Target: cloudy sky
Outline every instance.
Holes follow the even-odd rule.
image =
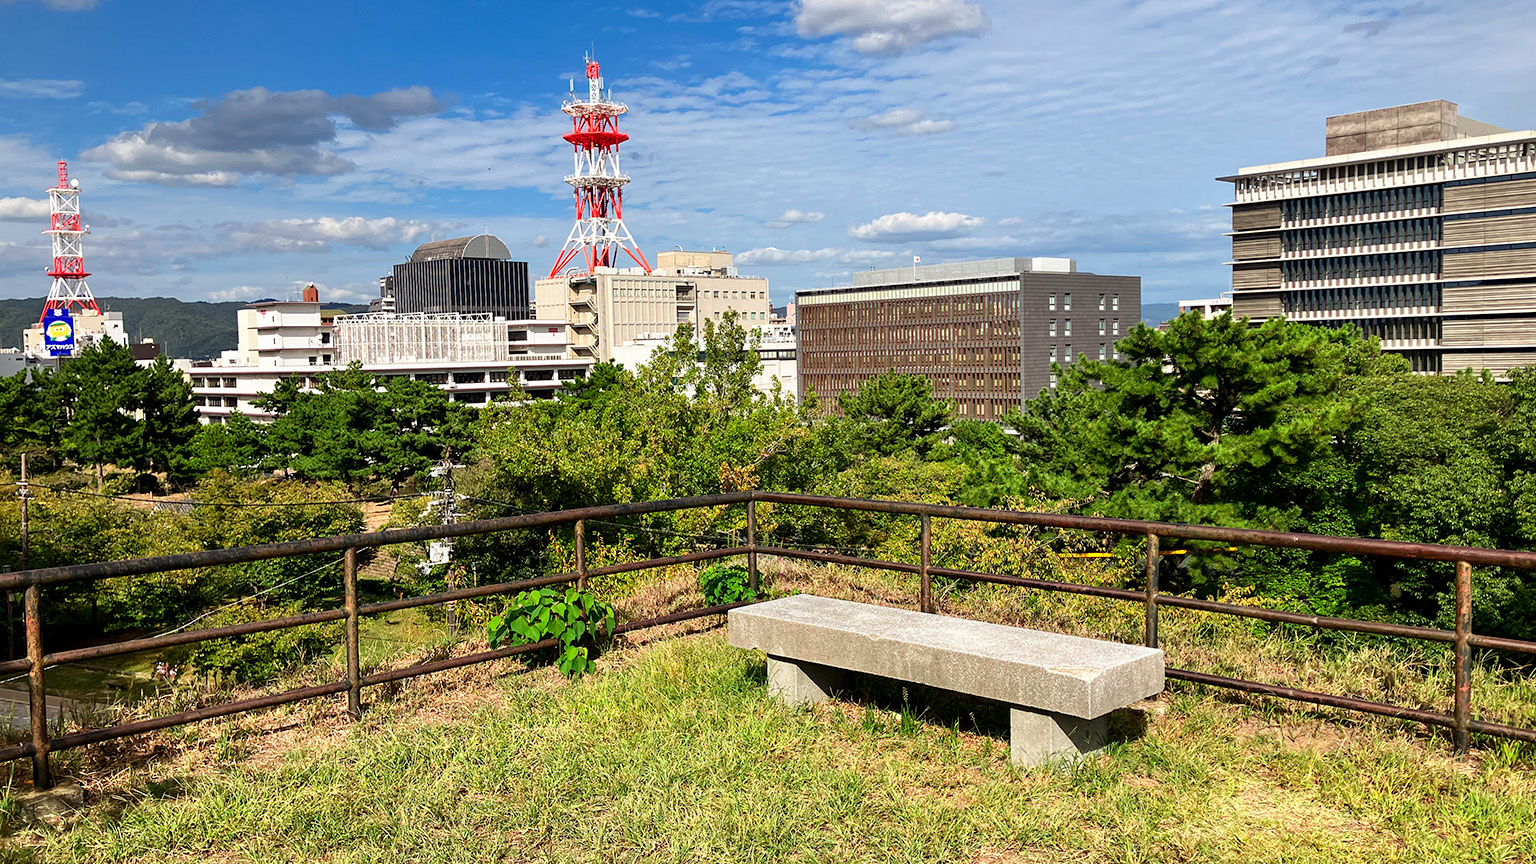
[[[330,300],[362,301],[377,293],[376,280],[420,242],[489,229],[543,276],[570,229],[568,120],[558,109],[586,51],[594,49],[617,98],[628,103],[626,220],[645,252],[722,247],[736,253],[743,272],[769,277],[778,303],[802,289],[832,286],[871,266],[1015,255],[1071,256],[1090,272],[1142,275],[1147,302],[1213,295],[1226,288],[1227,186],[1212,179],[1246,165],[1321,155],[1324,116],[1440,97],[1458,102],[1464,115],[1515,130],[1536,125],[1536,4],[1527,0],[1360,2],[1346,0],[1080,0],[1048,3],[1019,0],[647,0],[637,5],[553,2],[192,3],[173,0],[0,0],[0,297],[46,295],[46,194],[57,159],[67,159],[84,190],[92,289],[100,296],[174,296],[189,300],[280,297],[313,280]]]

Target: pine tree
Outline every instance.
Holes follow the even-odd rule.
[[[141,430],[134,414],[141,406],[145,373],[134,362],[128,349],[106,337],[98,343],[88,346],[65,365],[58,378],[68,419],[60,442],[65,455],[81,465],[92,465],[96,468],[98,490],[102,485],[104,464],[132,466],[140,463],[143,458]]]

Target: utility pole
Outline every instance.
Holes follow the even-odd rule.
[[[20,499],[20,567],[23,571],[29,569],[29,505],[30,495],[27,471],[27,455],[24,451],[20,457],[20,477],[18,485],[18,495]],[[11,590],[6,591],[6,616],[7,660],[15,659],[15,645],[13,595]]]
[[[439,510],[440,525],[453,525],[456,520],[456,495],[454,490],[452,470],[456,467],[450,459],[446,458],[432,470],[433,475],[442,477],[442,483],[436,505]],[[446,564],[445,583],[449,592],[460,588],[457,569],[452,556],[454,538],[443,538],[432,542],[429,548],[429,564]],[[446,604],[450,639],[456,637],[458,628],[456,601],[450,600]]]

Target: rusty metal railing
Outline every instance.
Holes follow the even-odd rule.
[[[228,715],[346,693],[348,713],[360,716],[364,687],[553,648],[554,641],[512,646],[364,675],[360,671],[359,627],[362,616],[567,583],[585,587],[591,578],[744,555],[752,588],[758,588],[760,555],[876,568],[919,576],[919,610],[937,613],[931,582],[934,576],[1131,601],[1145,606],[1145,644],[1157,648],[1160,607],[1169,606],[1315,628],[1451,643],[1454,651],[1454,712],[1449,714],[1172,668],[1168,678],[1390,717],[1451,729],[1455,750],[1466,753],[1469,732],[1536,743],[1536,731],[1471,719],[1471,651],[1478,648],[1536,654],[1536,643],[1474,634],[1471,619],[1471,567],[1475,564],[1536,570],[1536,553],[1233,528],[754,491],[615,505],[153,557],[0,573],[0,590],[23,589],[27,657],[0,663],[0,673],[24,672],[28,674],[31,711],[30,740],[0,749],[0,762],[30,757],[35,787],[51,786],[50,753]],[[48,666],[320,623],[345,621],[346,677],[341,681],[225,703],[49,739],[44,698]],[[1456,627],[1451,630],[1309,615],[1162,594],[1157,577],[1162,537],[1456,563]],[[40,602],[41,586],[251,562],[327,552],[343,552],[343,608],[47,653],[43,647]],[[357,597],[357,551],[366,548],[566,525],[575,528],[574,571],[362,605]],[[1102,587],[933,566],[931,521],[936,518],[1043,527],[1147,538],[1146,581],[1143,590]],[[920,517],[919,564],[760,544],[756,508],[762,502]],[[746,507],[746,543],[741,545],[594,568],[587,562],[586,521],[737,504]],[[720,614],[753,601],[683,611],[618,625],[615,634]]]

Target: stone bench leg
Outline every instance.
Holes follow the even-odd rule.
[[[767,687],[769,694],[781,698],[790,705],[812,704],[828,699],[830,691],[842,687],[847,678],[847,671],[819,664],[788,660],[770,655],[767,659]]]
[[[1010,707],[1010,759],[1015,764],[1034,767],[1042,765],[1072,763],[1103,748],[1107,742],[1107,715],[1091,719],[1085,719],[1057,713]]]

